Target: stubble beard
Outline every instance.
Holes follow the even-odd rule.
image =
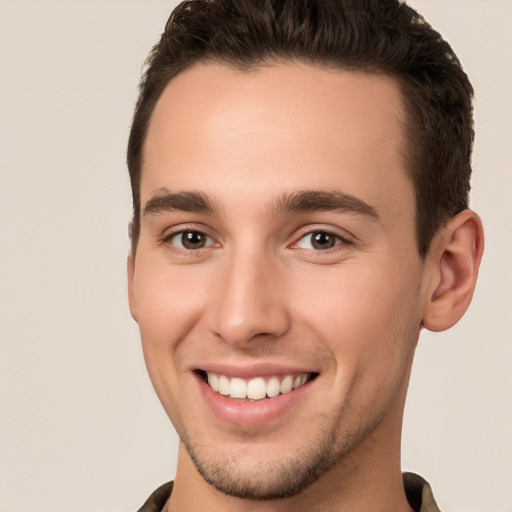
[[[338,432],[317,432],[314,441],[288,457],[277,461],[259,461],[243,460],[243,448],[240,454],[231,454],[217,460],[212,460],[188,436],[181,436],[181,440],[188,452],[197,470],[204,480],[223,494],[246,500],[261,501],[278,500],[295,496],[322,477],[356,447],[374,430],[380,421],[367,425],[355,431],[345,431],[342,435]]]

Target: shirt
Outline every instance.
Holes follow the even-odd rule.
[[[404,488],[408,502],[415,512],[441,512],[435,501],[431,487],[422,477],[416,474],[407,472],[403,474]],[[153,492],[145,503],[137,512],[161,512],[172,492],[174,482],[171,481],[163,485]]]

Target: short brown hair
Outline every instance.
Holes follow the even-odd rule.
[[[405,160],[415,190],[416,206],[416,231],[419,254],[423,257],[427,254],[432,238],[447,220],[468,207],[471,170],[471,156],[474,136],[472,106],[473,89],[450,45],[414,10],[398,0],[191,0],[179,4],[171,15],[159,42],[151,51],[141,83],[128,144],[127,159],[133,194],[132,248],[134,255],[140,230],[140,182],[143,163],[143,149],[150,119],[156,103],[169,81],[182,71],[199,62],[220,62],[242,70],[278,62],[297,61],[322,65],[326,67],[386,74],[395,78],[401,88],[406,114],[404,133],[406,148]]]

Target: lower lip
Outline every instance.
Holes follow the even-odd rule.
[[[267,398],[253,402],[233,400],[212,390],[209,385],[205,383],[201,376],[197,376],[202,394],[209,407],[220,420],[226,423],[242,427],[252,427],[266,424],[277,420],[283,416],[301,400],[304,394],[314,381],[310,381],[296,389],[288,393],[282,394],[272,398]]]

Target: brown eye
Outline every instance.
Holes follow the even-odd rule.
[[[181,241],[183,246],[188,249],[196,249],[203,248],[206,243],[206,236],[199,232],[191,231],[183,232],[181,236]]]
[[[324,251],[332,248],[340,244],[345,241],[341,237],[332,233],[325,231],[313,231],[302,237],[297,243],[296,246],[302,249],[306,249],[318,251]]]
[[[196,250],[204,248],[209,246],[213,244],[212,239],[204,233],[197,231],[190,230],[188,231],[184,231],[174,234],[169,240],[171,244],[181,249],[190,250]]]
[[[322,250],[329,249],[335,246],[337,241],[335,236],[329,233],[323,232],[315,232],[311,234],[311,244],[314,249],[318,250]]]

